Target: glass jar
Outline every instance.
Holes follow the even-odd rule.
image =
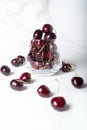
[[[61,61],[60,55],[58,51],[58,47],[56,43],[56,37],[57,39],[56,33],[53,26],[49,13],[48,4],[48,0],[43,0],[45,1],[41,0],[43,1],[37,1],[40,2],[38,8],[39,8],[37,12],[37,21],[36,19],[37,30],[36,28],[32,35],[33,36],[29,44],[29,48],[28,57],[27,55],[28,62],[26,66],[27,66],[28,70],[37,75],[43,76],[47,76],[54,75],[61,67],[62,62]]]

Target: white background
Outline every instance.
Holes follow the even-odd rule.
[[[0,67],[5,64],[11,67],[13,74],[9,76],[5,76],[0,73],[0,130],[56,130],[60,129],[61,130],[86,130],[87,128],[87,81],[87,45],[86,32],[87,28],[86,24],[87,19],[86,14],[87,16],[87,7],[86,0],[47,0],[49,1],[43,0],[0,0]],[[32,73],[32,80],[34,80],[33,84],[28,85],[26,90],[19,92],[11,89],[9,84],[11,80],[19,77],[24,71],[29,71],[25,66],[25,65],[17,68],[13,67],[10,62],[12,58],[14,58],[20,54],[26,57],[28,53],[29,49],[29,44],[32,37],[33,31],[38,28],[41,28],[43,24],[48,22],[51,23],[54,27],[56,29],[57,37],[56,43],[59,49],[62,60],[64,60],[68,62],[76,65],[75,71],[79,74],[78,75],[84,78],[85,86],[83,89],[77,89],[73,87],[71,83],[71,79],[75,74],[73,71],[68,73],[62,73],[59,71],[55,76],[45,77],[38,77]],[[60,84],[56,82],[55,78],[57,78],[61,84],[59,93],[57,94],[64,96],[69,107],[66,111],[60,112],[54,110],[50,105],[50,101],[52,97],[48,98],[41,98],[37,93],[37,88],[42,84],[46,84],[51,90],[55,94],[52,96],[56,96],[59,85]]]

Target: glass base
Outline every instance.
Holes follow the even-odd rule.
[[[58,72],[62,65],[62,62],[60,58],[59,58],[57,62],[54,64],[52,68],[47,69],[43,68],[39,69],[34,69],[29,62],[30,61],[27,62],[26,67],[31,74],[34,74],[38,76],[50,76],[54,75]]]

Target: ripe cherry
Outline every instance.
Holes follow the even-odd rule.
[[[50,33],[46,33],[44,36],[44,40],[49,41],[54,41],[56,38],[56,34],[52,32],[48,32]]]
[[[82,77],[73,77],[71,80],[72,83],[74,87],[78,88],[82,88],[84,83],[84,81]]]
[[[31,61],[30,63],[32,67],[32,68],[37,69],[41,69],[43,66],[42,62],[35,61]]]
[[[44,97],[48,97],[52,94],[51,93],[49,89],[46,85],[41,85],[37,90],[37,92],[40,96]]]
[[[22,90],[23,88],[23,82],[21,82],[15,79],[13,79],[12,81],[11,79],[10,86],[11,88],[17,90]]]
[[[35,61],[35,57],[33,53],[31,52],[29,52],[27,57],[28,61]]]
[[[44,66],[46,68],[44,69],[48,69],[52,68],[53,64],[52,62],[46,62]]]
[[[44,60],[48,60],[47,61],[51,59],[51,55],[50,52],[45,52],[44,59]]]
[[[25,57],[21,55],[18,55],[17,57],[11,60],[11,64],[16,67],[18,67],[22,65],[25,61]]]
[[[40,39],[36,39],[38,40],[35,40],[35,45],[37,49],[42,49],[40,48],[44,47],[45,43],[45,40]]]
[[[51,32],[53,29],[53,27],[49,24],[44,24],[43,28],[42,26],[42,31],[45,33]]]
[[[42,37],[42,31],[39,29],[35,30],[35,31],[33,35],[33,38],[36,39],[41,39]]]
[[[21,80],[28,83],[29,82],[31,81],[31,74],[27,72],[25,72],[20,76],[20,80]]]
[[[19,56],[17,57],[20,61],[20,64],[23,64],[25,61],[25,57],[21,55],[17,55]]]
[[[11,60],[11,64],[16,67],[19,67],[21,64],[20,60],[18,59],[20,58],[15,58]]]
[[[1,69],[1,73],[7,76],[11,73],[11,72],[10,68],[6,65],[2,65],[4,66],[1,66],[0,71]]]
[[[63,65],[62,63],[62,68],[60,69],[64,72],[68,72],[71,71],[72,67],[69,63],[64,63]]]
[[[35,40],[37,39],[32,39],[31,42],[32,47],[36,46],[35,45]]]
[[[66,102],[64,97],[60,96],[56,97],[53,97],[51,100],[51,104],[54,109],[59,110],[63,110],[65,108]]]

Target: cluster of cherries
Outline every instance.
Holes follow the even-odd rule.
[[[29,72],[25,72],[21,74],[21,75],[18,79],[14,79],[10,81],[10,86],[12,89],[20,91],[20,90],[24,90],[25,86],[24,88],[24,84],[28,83],[26,84],[30,83],[32,78],[31,79],[31,74]],[[51,104],[53,108],[60,111],[60,110],[64,110],[67,104],[66,105],[66,101],[64,97],[60,96],[55,96],[57,97],[53,97],[51,100]],[[49,88],[49,87],[46,86],[46,85],[42,85],[38,87],[37,92],[41,97],[48,97],[52,96],[52,94]],[[82,77],[80,77],[74,76],[76,77],[72,77],[71,82],[74,87],[78,88],[82,88],[84,84],[84,81]],[[1,73],[7,76],[11,74],[11,69],[6,65],[2,65],[0,69]],[[73,69],[72,68],[71,64],[63,62],[62,67],[60,69],[61,71],[65,72],[69,72]],[[17,62],[17,59],[19,59],[18,63],[16,62],[12,62],[14,61],[14,58],[11,62],[11,64],[17,67],[18,67],[18,65],[18,64],[20,60],[20,64],[19,67],[21,64],[22,66],[25,60],[25,57],[21,55],[19,56],[18,56],[16,60]]]
[[[54,41],[55,41],[56,37],[56,33],[54,32],[52,31],[54,31],[52,25],[48,24],[44,24],[42,28],[43,29],[38,29],[34,31],[33,35],[33,39],[31,41],[30,45],[31,45],[28,55],[28,59],[31,65],[34,69],[49,69],[53,67],[55,61],[57,61],[58,54],[57,53]]]
[[[21,55],[18,55],[17,57],[11,60],[11,64],[16,67],[18,67],[24,64],[25,60],[25,57]]]

